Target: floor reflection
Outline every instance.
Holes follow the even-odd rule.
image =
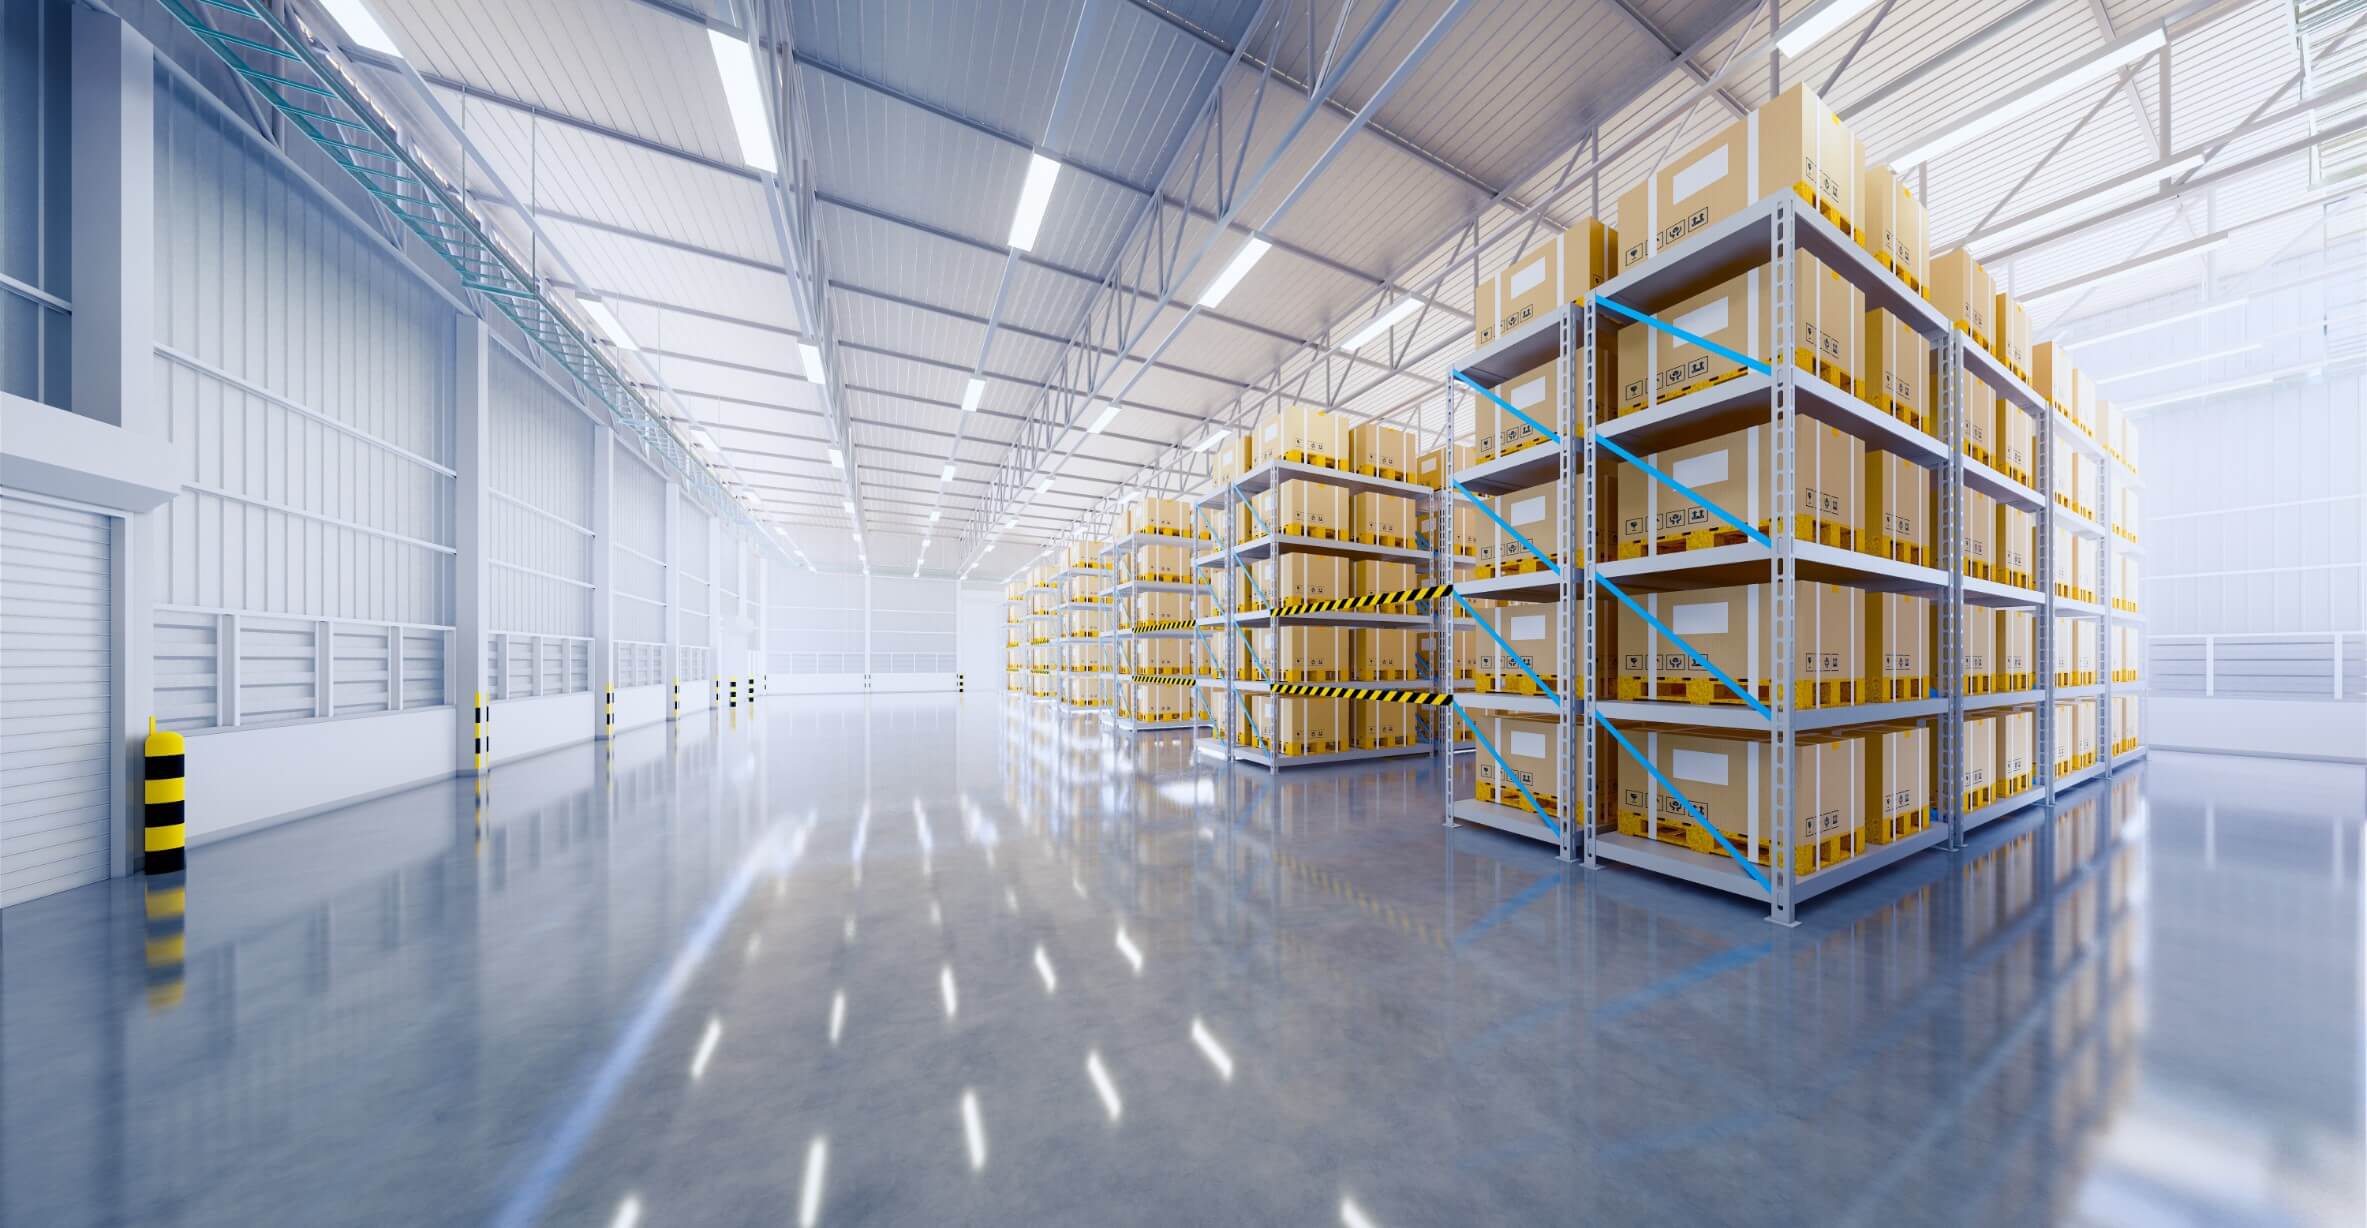
[[[2359,773],[2169,755],[1990,829],[1962,855],[1927,854],[1812,902],[1789,931],[1738,900],[1614,867],[1584,872],[1517,838],[1438,824],[1440,786],[1426,760],[1277,773],[1194,758],[1184,733],[1126,734],[1024,699],[816,698],[652,728],[435,787],[195,850],[182,895],[134,879],[33,902],[0,916],[0,1223],[98,1223],[1331,1222],[1400,1225],[1540,1218],[1616,1222],[2359,1222],[2366,1085]]]

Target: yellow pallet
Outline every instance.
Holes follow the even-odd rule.
[[[1396,481],[1408,481],[1407,475],[1402,471],[1393,468],[1368,465],[1357,465],[1356,471],[1366,476]]]
[[[1687,816],[1664,817],[1657,825],[1648,824],[1643,815],[1622,809],[1616,819],[1619,834],[1646,837],[1706,855],[1725,856],[1727,851],[1710,831]],[[1827,837],[1794,847],[1794,873],[1804,876],[1856,856],[1858,837],[1852,835]],[[1773,841],[1765,835],[1756,841],[1728,832],[1726,841],[1752,863],[1765,867],[1773,862]]]
[[[2034,475],[2029,468],[2007,466],[2000,469],[2005,476],[2026,486],[2035,485]]]
[[[1963,791],[1962,808],[1967,811],[1976,810],[1991,804],[1996,798],[1992,787],[1985,785]]]
[[[1329,526],[1319,526],[1301,523],[1285,523],[1279,531],[1285,536],[1299,536],[1331,540],[1340,540],[1341,534],[1337,528]]]
[[[1929,682],[1926,678],[1894,678],[1869,679],[1865,689],[1872,702],[1904,702],[1919,701],[1925,698],[1928,692]]]
[[[1994,676],[1985,674],[1966,674],[1963,679],[1963,692],[1968,695],[1984,695],[1993,693]]]
[[[1746,701],[1725,683],[1714,678],[1684,679],[1682,702],[1700,705],[1727,705],[1746,706]],[[1805,709],[1828,706],[1823,697],[1829,693],[1855,695],[1855,682],[1821,684],[1812,680],[1795,680],[1794,709]],[[1739,677],[1735,682],[1766,705],[1774,703],[1773,682]],[[1828,693],[1825,687],[1836,688]],[[1852,698],[1841,703],[1855,702]]]
[[[1891,843],[1911,837],[1928,829],[1931,817],[1931,808],[1925,807],[1908,813],[1886,819],[1870,819],[1865,821],[1863,828],[1864,840],[1879,845]]]
[[[1548,568],[1544,561],[1533,555],[1526,555],[1509,563],[1482,564],[1477,568],[1478,578],[1484,578],[1545,572]]]
[[[1924,545],[1874,531],[1868,534],[1867,553],[1899,562],[1920,566],[1925,564],[1927,549]]]
[[[1964,574],[1971,577],[1987,580],[1995,578],[1992,565],[1985,561],[1967,558],[1962,561]]]
[[[1999,568],[1996,572],[1998,582],[2004,584],[2025,589],[2036,589],[2034,573],[2019,570]]]
[[[2033,786],[2034,777],[2033,773],[2025,772],[2006,778],[1999,790],[1999,797],[2012,797],[2028,790]]]
[[[1885,392],[1874,392],[1869,402],[1883,412],[1919,431],[1925,430],[1925,415],[1921,410],[1898,401],[1892,394]]]
[[[1340,753],[1343,744],[1337,739],[1319,740],[1303,740],[1284,743],[1275,753],[1281,757],[1301,757],[1315,755]],[[1260,738],[1261,744],[1271,749],[1267,739]]]
[[[1853,240],[1863,245],[1863,234],[1859,227],[1835,203],[1828,200],[1811,184],[1804,179],[1794,182],[1793,191],[1817,209],[1819,213]]]
[[[1524,673],[1496,673],[1479,675],[1476,680],[1478,690],[1483,693],[1518,694],[1545,697],[1558,695],[1560,690],[1557,676],[1539,671],[1539,677],[1543,679],[1548,689],[1540,689],[1537,682]]]
[[[1990,350],[1990,340],[1987,334],[1975,328],[1969,321],[1959,319],[1951,321],[1952,326],[1955,331],[1964,333],[1980,348],[1984,350]]]
[[[1344,467],[1340,459],[1319,453],[1298,449],[1284,451],[1281,458],[1287,462],[1311,466],[1335,469]]]
[[[1353,539],[1367,545],[1412,549],[1411,539],[1400,535],[1359,533]]]
[[[1480,800],[1527,811],[1528,799],[1524,797],[1519,788],[1500,788],[1488,780],[1481,780],[1475,783],[1475,797]],[[1530,795],[1534,797],[1537,806],[1550,816],[1559,817],[1561,813],[1557,798],[1554,794],[1541,790],[1531,790]]]
[[[1741,367],[1723,373],[1687,382],[1666,390],[1659,394],[1652,405],[1638,404],[1620,407],[1612,416],[1616,417],[1645,411],[1742,377],[1747,371]]]
[[[1993,675],[1994,693],[2007,693],[2035,689],[2035,674],[2031,672],[2001,672]]]
[[[1351,680],[1361,682],[1375,682],[1408,681],[1412,680],[1412,675],[1410,670],[1401,669],[1380,671],[1373,677],[1361,677]]]
[[[1341,681],[1341,671],[1336,668],[1325,670],[1309,670],[1287,669],[1281,671],[1281,680],[1285,682],[1302,683],[1335,682]]]
[[[1898,268],[1894,258],[1890,253],[1878,251],[1875,254],[1878,263],[1902,281],[1919,296],[1925,296],[1923,282],[1910,271]]]
[[[1376,750],[1402,748],[1410,746],[1410,739],[1405,735],[1397,735],[1392,737],[1380,738],[1356,738],[1355,748],[1359,750]]]

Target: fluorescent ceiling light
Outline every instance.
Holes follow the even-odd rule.
[[[1998,129],[2018,119],[2048,107],[2166,46],[2166,36],[2158,25],[2065,70],[2049,82],[1978,111],[1963,122],[1887,160],[1900,170],[1924,163],[1940,153]]]
[[[2222,350],[2188,356],[2137,370],[2096,377],[2098,383],[2111,383],[2129,380],[2177,368],[2258,351],[2265,347],[2265,342],[2256,341]]]
[[[967,380],[961,399],[960,406],[963,413],[974,412],[981,401],[985,385],[981,378],[972,377]]]
[[[1054,476],[1047,474],[1040,478],[1037,484],[1037,490],[1040,492],[1049,490],[1054,482]]]
[[[1008,246],[1031,252],[1062,164],[1041,154],[1033,154],[1009,233]]]
[[[842,506],[847,513],[851,515],[854,513],[854,505],[850,499],[842,499]]]
[[[578,303],[584,313],[608,338],[617,348],[627,351],[637,351],[638,347],[617,319],[601,300],[594,299],[579,299]]]
[[[1197,301],[1199,306],[1214,309],[1232,291],[1270,248],[1270,244],[1261,238],[1252,236],[1213,282],[1202,292]]]
[[[711,27],[708,32],[722,87],[736,130],[743,160],[747,165],[766,172],[776,172],[778,167],[752,48],[748,43]]]
[[[351,40],[365,49],[401,59],[404,54],[363,0],[322,0],[323,6]]]
[[[1419,309],[1423,304],[1419,298],[1408,296],[1393,305],[1342,344],[1341,348],[1348,351],[1354,351],[1383,335],[1397,322]]]
[[[810,382],[819,383],[825,382],[822,353],[815,344],[800,341],[798,348],[806,379]]]
[[[1096,435],[1100,434],[1111,424],[1121,411],[1122,406],[1114,401],[1106,405],[1098,416],[1087,426],[1087,433]]]
[[[2162,166],[2148,166],[2080,191],[2070,198],[1997,229],[1981,232],[1967,238],[1964,244],[1983,260],[2005,249],[2056,230],[2081,217],[2091,217],[2109,209],[2157,193],[2161,181],[2180,175],[2202,163],[2204,155],[2196,152]]]
[[[2210,305],[2090,337],[2080,339],[2070,344],[2075,351],[2090,345],[2134,335],[2160,327],[2247,305],[2252,299],[2247,295],[2214,303]]]
[[[844,469],[844,458],[841,450],[832,446],[828,451],[828,461],[833,468]]]
[[[950,463],[945,465],[941,473],[941,481],[946,482],[951,482],[956,477],[957,465]]]
[[[2148,270],[2157,265],[2183,258],[2202,255],[2225,244],[2233,235],[2222,233],[2215,236],[2178,245],[2161,251],[2140,256],[2107,269],[2022,296],[2024,303],[2034,303],[2115,280],[2124,276]]]
[[[695,444],[711,449],[718,447],[714,438],[703,426],[694,425],[692,429],[693,439]]]
[[[1230,437],[1232,432],[1227,428],[1217,428],[1199,443],[1194,446],[1194,451],[1204,453],[1214,448]]]
[[[937,523],[941,515],[941,509],[932,509],[929,518],[929,523],[933,524]]]
[[[1829,0],[1825,4],[1795,19],[1789,29],[1778,35],[1775,49],[1787,58],[1795,57],[1868,8],[1873,0]]]

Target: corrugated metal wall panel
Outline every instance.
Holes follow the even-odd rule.
[[[487,626],[494,631],[581,637],[592,635],[592,495],[591,450],[595,427],[566,396],[507,352],[497,349],[490,364],[487,475],[493,497],[487,504],[488,599]]]
[[[156,107],[158,372],[187,486],[159,513],[153,560],[169,605],[448,626],[452,621],[453,320],[448,305],[276,165],[254,142],[160,71]]]

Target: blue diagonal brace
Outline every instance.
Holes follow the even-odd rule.
[[[1690,343],[1739,363],[1759,374],[1772,374],[1772,367],[1768,363],[1721,345],[1691,332],[1603,297],[1596,296],[1595,303],[1631,320],[1670,334]]]
[[[1611,451],[1615,456],[1640,469],[1653,478],[1698,503],[1722,521],[1737,529],[1758,545],[1771,549],[1774,545],[1765,533],[1753,526],[1742,521],[1722,507],[1620,445],[1598,434],[1594,442]]]
[[[1708,821],[1690,799],[1668,779],[1650,759],[1639,751],[1613,723],[1598,714],[1596,720],[1620,745],[1644,767],[1649,774],[1681,804],[1693,821],[1711,833],[1718,843],[1763,890],[1772,891],[1770,882],[1752,863],[1738,852],[1722,831]]]
[[[1661,634],[1673,642],[1735,694],[1740,697],[1764,718],[1772,720],[1773,715],[1768,706],[1739,685],[1725,672],[1604,576],[1596,572],[1595,580],[1630,610]]]
[[[1461,482],[1455,482],[1453,487],[1532,554],[1542,561],[1557,577],[1561,574],[1559,566],[1552,557],[1537,548],[1523,535],[1506,521],[1482,499],[1468,490]]]
[[[1455,371],[1453,377],[1492,401],[1506,412],[1511,414],[1542,434],[1549,441],[1556,443],[1561,442],[1559,434],[1510,404],[1497,394],[1472,380],[1461,371]]]
[[[1548,686],[1525,661],[1488,622],[1474,611],[1460,594],[1455,593],[1455,600],[1465,613],[1474,619],[1483,630],[1487,632],[1505,654],[1515,661],[1542,693],[1559,705],[1561,700],[1552,687]]]
[[[1562,833],[1561,827],[1535,800],[1530,791],[1479,728],[1460,702],[1456,701],[1453,706],[1480,746],[1486,749],[1505,777],[1514,784],[1538,818],[1559,838]]]

